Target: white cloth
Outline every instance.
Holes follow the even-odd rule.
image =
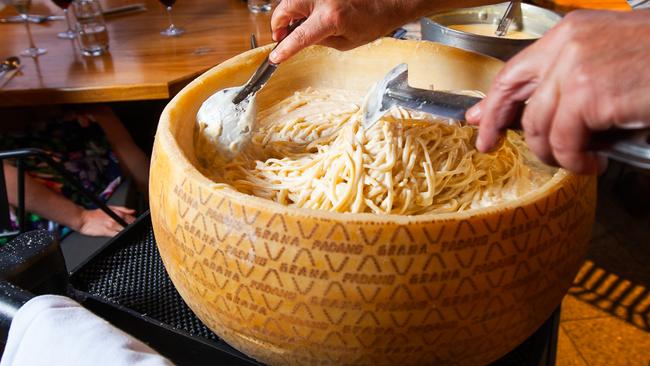
[[[0,366],[49,366],[53,365],[72,366],[110,366],[168,366],[173,364],[143,343],[115,327],[84,308],[70,298],[54,295],[42,295],[32,299],[21,307],[12,321],[5,350],[0,362]]]

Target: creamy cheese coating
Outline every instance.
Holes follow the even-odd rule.
[[[496,37],[495,32],[498,26],[497,24],[479,24],[462,24],[448,25],[449,28],[463,32],[486,36]],[[532,39],[539,38],[541,36],[530,33],[514,29],[513,30],[514,26],[511,26],[508,31],[506,35],[499,38],[518,39]]]
[[[223,188],[231,188],[286,205],[339,212],[370,212],[380,214],[414,215],[432,212],[454,212],[482,207],[516,199],[547,182],[557,170],[543,165],[531,155],[519,133],[510,132],[498,150],[488,154],[479,153],[474,147],[476,128],[433,119],[429,116],[396,109],[368,130],[362,129],[360,107],[364,94],[344,90],[306,89],[297,92],[271,107],[259,112],[250,144],[232,161],[225,163],[217,158],[207,161],[202,170]]]
[[[248,142],[254,126],[257,111],[255,96],[249,96],[237,105],[233,104],[233,99],[242,87],[234,87],[221,90],[208,98],[202,105],[197,114],[198,134],[196,140],[197,154],[201,160],[213,162],[215,159],[227,161],[238,155]]]

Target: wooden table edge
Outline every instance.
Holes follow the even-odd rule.
[[[149,84],[134,87],[130,85],[106,87],[76,88],[61,88],[22,90],[0,90],[0,107],[40,105],[73,104],[120,102],[129,101],[163,100],[170,99],[191,81],[209,68],[205,70],[198,71],[163,84]]]

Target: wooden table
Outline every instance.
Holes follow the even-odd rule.
[[[100,57],[85,57],[80,55],[74,41],[58,39],[55,35],[66,28],[65,21],[51,21],[40,25],[32,24],[31,28],[37,46],[48,48],[48,53],[36,59],[21,57],[23,68],[0,92],[0,106],[104,102],[163,99],[169,98],[196,76],[213,66],[250,48],[250,33],[256,34],[259,44],[270,43],[270,14],[255,15],[249,12],[245,3],[240,0],[181,0],[173,7],[174,22],[187,31],[181,37],[164,37],[158,33],[168,25],[167,15],[162,5],[155,0],[102,0],[103,9],[133,3],[144,2],[148,11],[106,18],[110,41],[110,53]],[[12,55],[17,55],[29,44],[23,24],[0,24],[0,55],[2,59]],[[51,14],[59,10],[47,0],[34,0],[30,14]],[[0,17],[15,14],[12,8],[6,8],[0,11]]]

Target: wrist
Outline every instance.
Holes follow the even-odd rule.
[[[437,1],[433,0],[393,0],[394,5],[395,15],[393,18],[396,22],[393,27],[398,27],[416,20],[421,17],[427,15],[431,12],[436,9],[436,5]]]
[[[415,18],[421,16],[423,12],[427,12],[430,8],[434,8],[436,1],[428,0],[417,0],[413,1],[405,0],[396,0],[400,3],[400,7],[406,11],[405,16],[409,18]]]
[[[87,210],[79,206],[76,206],[74,217],[71,218],[70,222],[67,226],[71,228],[72,230],[76,231],[80,231],[84,224]]]

